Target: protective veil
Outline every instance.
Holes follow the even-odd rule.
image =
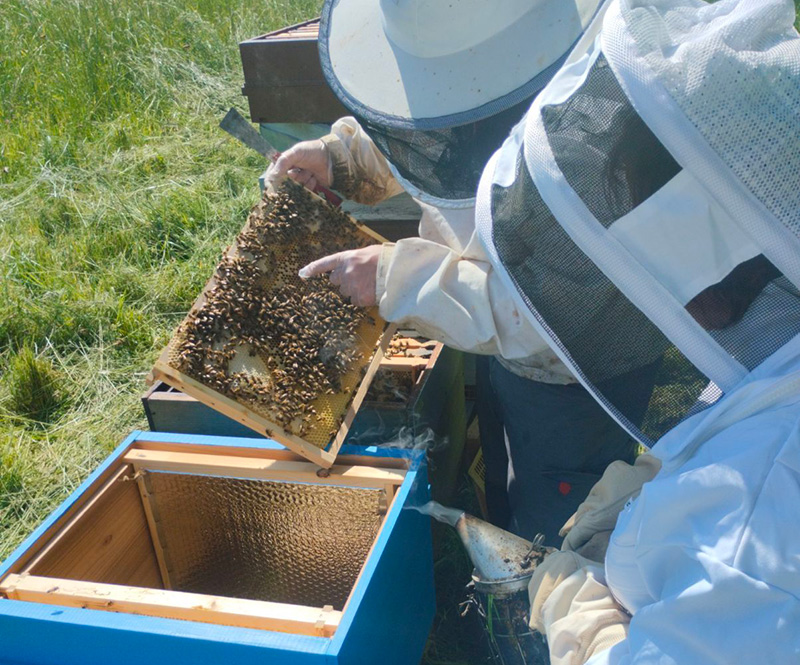
[[[599,36],[586,51],[576,52],[534,103],[524,122],[495,155],[483,175],[477,201],[479,234],[529,319],[614,418],[652,448],[662,468],[621,511],[610,537],[604,568],[589,563],[570,574],[557,570],[555,589],[533,589],[554,665],[800,663],[800,537],[792,526],[800,521],[800,106],[800,37],[793,28],[794,10],[791,0],[612,0]],[[659,369],[656,388],[640,418],[621,408],[605,386],[623,371],[656,365]],[[553,565],[576,559],[572,553],[560,552]]]
[[[395,177],[413,197],[437,207],[472,208],[478,182],[486,162],[526,111],[534,95],[549,81],[597,12],[602,0],[505,0],[500,4],[476,0],[461,0],[447,3],[436,0],[335,0],[324,5],[321,19],[319,44],[322,67],[328,83],[386,157]],[[369,53],[369,67],[365,66],[365,53]]]
[[[575,54],[537,98],[526,117],[491,160],[482,177],[477,202],[477,225],[484,244],[530,319],[573,372],[619,422],[648,446],[690,415],[715,404],[800,331],[800,51],[800,39],[793,27],[794,9],[790,0],[723,0],[711,5],[699,0],[614,0],[606,13],[601,33],[586,50]],[[659,367],[655,389],[645,409],[633,415],[618,407],[603,386],[624,372],[653,365]]]

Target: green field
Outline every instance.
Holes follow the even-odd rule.
[[[71,492],[131,429],[148,427],[139,401],[151,363],[206,281],[221,252],[239,230],[259,193],[257,178],[266,165],[263,159],[228,137],[216,126],[228,108],[236,105],[246,116],[238,41],[318,15],[322,0],[4,0],[0,5],[0,513],[0,560],[4,559],[39,522]],[[458,543],[448,540],[436,569],[447,608],[437,619],[437,636],[428,649],[427,663],[465,663],[456,608],[468,567]]]
[[[147,427],[138,398],[145,387],[144,378],[158,351],[198,293],[220,253],[239,228],[258,195],[257,175],[266,166],[262,158],[228,138],[216,125],[230,105],[245,109],[238,41],[318,14],[320,0],[5,0],[0,9],[0,333],[0,560],[134,427]]]

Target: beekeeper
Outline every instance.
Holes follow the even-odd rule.
[[[491,260],[475,233],[474,198],[482,169],[599,11],[600,0],[511,0],[501,3],[466,0],[449,3],[418,0],[329,0],[323,7],[319,42],[323,70],[332,89],[355,116],[336,121],[329,136],[294,146],[274,164],[267,177],[274,182],[287,175],[313,189],[318,184],[330,186],[357,202],[373,204],[406,190],[423,208],[418,237],[337,254],[309,265],[304,274],[330,273],[330,279],[358,305],[377,305],[387,321],[400,322],[457,349],[496,356],[481,368],[490,381],[479,381],[479,419],[487,471],[487,492],[493,521],[529,538],[542,531],[557,545],[559,527],[574,510],[612,459],[633,459],[636,444],[590,397],[519,309],[510,285],[496,275]],[[642,411],[652,385],[651,367],[615,379],[620,398]]]
[[[547,634],[553,665],[632,663],[691,665],[800,662],[800,437],[800,43],[792,0],[612,0],[597,38],[585,53],[571,60],[536,99],[525,120],[489,162],[476,197],[478,235],[521,312],[610,413],[653,450],[632,465],[614,462],[564,529],[564,546],[537,569],[530,587],[532,626]],[[658,357],[664,360],[640,428],[618,396],[604,389],[610,378]]]

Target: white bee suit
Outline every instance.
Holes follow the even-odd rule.
[[[509,360],[523,360],[524,364],[514,363],[518,373],[542,380],[561,383],[573,381],[569,372],[526,318],[521,315],[515,299],[494,271],[476,234],[474,208],[471,202],[459,207],[437,207],[423,200],[415,199],[422,209],[418,237],[384,245],[378,268],[376,295],[382,318],[415,327],[421,332],[454,348],[481,354],[498,354]],[[405,190],[395,178],[386,160],[354,118],[345,117],[333,124],[330,136],[323,137],[331,156],[334,184],[347,198],[368,204],[374,204]]]
[[[800,662],[800,433],[800,37],[794,29],[794,6],[790,0],[612,0],[597,40],[585,55],[570,60],[535,101],[524,123],[486,167],[477,198],[477,226],[489,254],[528,318],[607,411],[651,449],[663,467],[624,508],[611,535],[604,566],[586,562],[564,569],[564,561],[579,561],[573,552],[553,555],[554,589],[541,584],[531,591],[538,611],[533,623],[546,631],[553,664],[643,663],[708,664]],[[644,418],[634,421],[604,387],[622,372],[653,362],[662,363]]]

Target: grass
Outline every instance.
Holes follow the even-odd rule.
[[[138,400],[146,374],[159,350],[204,283],[219,254],[239,228],[258,195],[257,175],[265,165],[261,157],[241,147],[216,127],[229,106],[244,107],[238,41],[318,14],[320,0],[7,0],[0,6],[0,222],[0,560],[54,508],[133,427],[147,427]]]
[[[257,177],[265,165],[261,157],[228,138],[216,125],[230,105],[244,109],[238,41],[319,14],[319,0],[7,0],[0,4],[0,220],[0,560],[4,559],[98,464],[132,428],[147,428],[139,400],[147,374],[159,351],[200,290],[222,250],[240,228],[258,193]],[[424,662],[439,665],[473,662],[455,610],[470,569],[453,534],[442,538],[435,568],[443,610]]]

